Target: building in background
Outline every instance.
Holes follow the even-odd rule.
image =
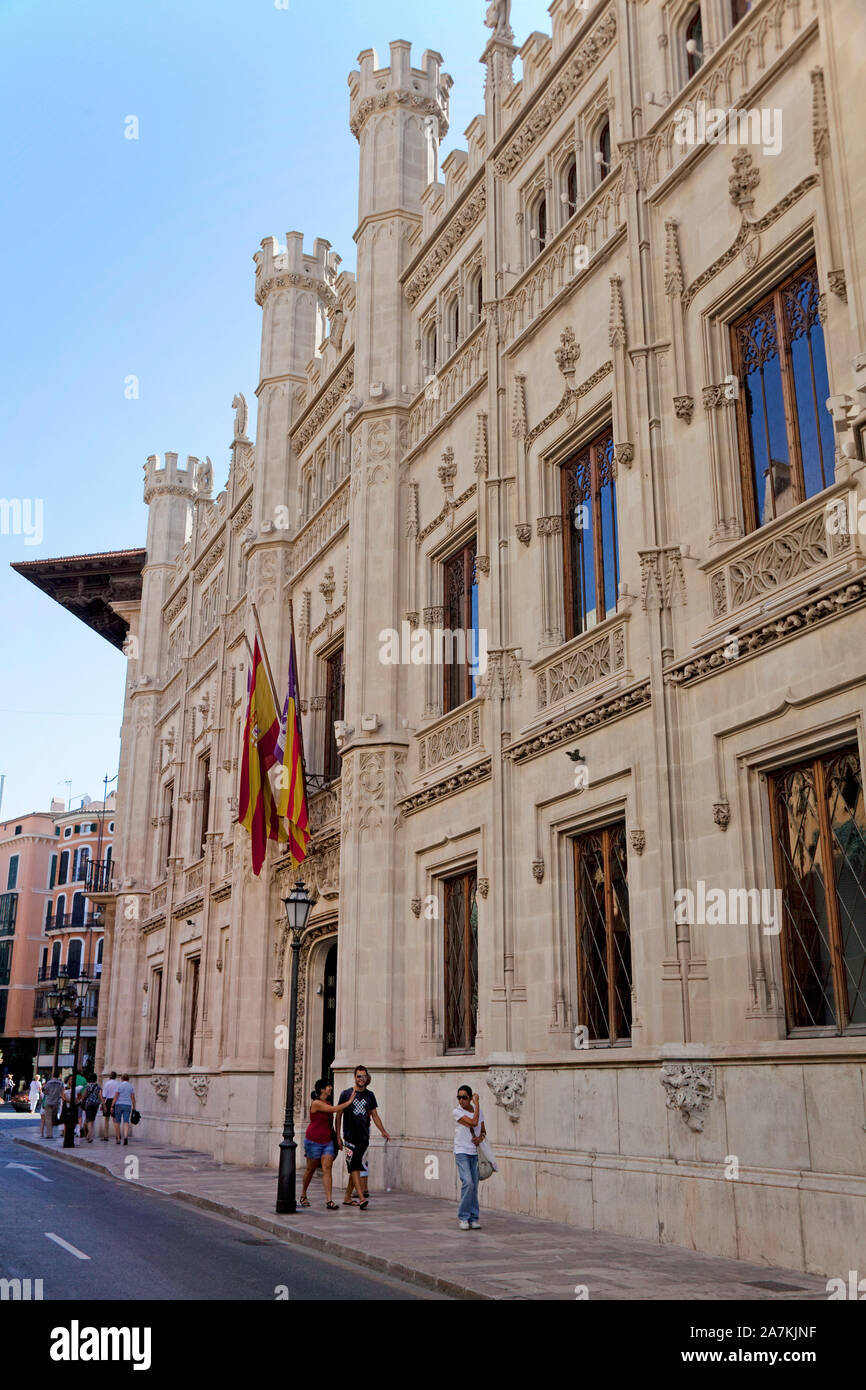
[[[0,823],[0,996],[0,1050],[3,1054],[2,1067],[16,1078],[30,1080],[33,1074],[36,1045],[33,1023],[34,1005],[46,900],[49,893],[52,858],[56,843],[54,810],[63,808],[63,801],[57,801],[50,812],[32,812]]]
[[[832,1274],[850,1267],[864,1225],[866,1144],[862,1052],[866,1021],[866,684],[862,660],[866,606],[866,281],[854,229],[866,225],[858,0],[599,0],[588,6],[552,0],[552,30],[515,47],[507,0],[488,6],[485,107],[438,169],[452,86],[438,55],[393,42],[388,67],[367,49],[350,79],[350,126],[361,147],[357,277],[342,271],[327,241],[265,240],[254,259],[263,326],[256,444],[238,396],[227,485],[214,499],[211,461],[147,460],[147,551],[17,565],[130,654],[119,787],[119,895],[105,894],[110,1007],[100,1015],[98,1053],[135,1075],[149,1136],[245,1163],[275,1164],[282,1120],[289,966],[283,902],[292,874],[273,848],[258,881],[235,813],[253,601],[279,684],[284,682],[294,608],[314,841],[302,874],[316,901],[302,946],[296,1107],[332,1064],[338,1087],[359,1059],[368,1065],[394,1143],[372,1154],[375,1181],[428,1192],[425,1155],[448,1151],[456,1084],[476,1079],[502,1169],[485,1194],[491,1205],[738,1257]],[[477,667],[411,658],[445,630],[485,640]],[[84,607],[75,581],[95,585],[95,607]]]

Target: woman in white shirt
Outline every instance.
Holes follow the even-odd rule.
[[[42,1089],[40,1081],[38,1077],[34,1077],[29,1086],[29,1095],[30,1109],[31,1113],[35,1113],[42,1094]]]
[[[486,1131],[478,1094],[471,1092],[468,1086],[464,1085],[459,1088],[457,1096],[458,1105],[453,1112],[455,1122],[454,1149],[455,1159],[461,1182],[461,1198],[458,1213],[460,1230],[481,1229],[478,1197],[478,1146],[486,1136]]]

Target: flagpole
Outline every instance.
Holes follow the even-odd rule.
[[[295,661],[295,671],[299,706],[298,713],[298,725],[300,737],[301,755],[305,796],[308,791],[308,783],[305,754],[302,711],[300,709],[300,683],[297,659]],[[293,600],[289,598],[290,616],[291,648],[297,658],[297,645],[295,640]]]

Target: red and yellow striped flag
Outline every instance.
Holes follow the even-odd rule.
[[[268,839],[286,839],[285,833],[279,834],[279,825],[273,792],[268,777],[268,770],[277,761],[276,748],[280,733],[280,726],[271,686],[264,668],[257,636],[248,683],[248,704],[243,749],[238,811],[238,820],[250,833],[254,876],[258,877],[265,860]]]
[[[288,822],[288,840],[293,870],[308,856],[310,837],[309,820],[305,780],[295,653],[294,632],[291,636],[288,689],[281,722],[274,760],[279,768],[276,810],[282,827],[283,818]]]

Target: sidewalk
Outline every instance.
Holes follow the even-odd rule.
[[[820,1277],[759,1266],[634,1239],[521,1216],[484,1212],[482,1187],[482,1231],[464,1233],[458,1229],[455,1203],[402,1192],[373,1193],[367,1212],[341,1206],[338,1212],[325,1211],[321,1181],[317,1174],[310,1191],[312,1206],[292,1216],[275,1215],[276,1171],[219,1164],[207,1155],[140,1143],[117,1147],[113,1139],[63,1150],[56,1132],[54,1141],[14,1137],[18,1145],[124,1180],[124,1164],[130,1156],[138,1159],[138,1183],[147,1188],[285,1238],[293,1243],[363,1264],[457,1298],[504,1300],[575,1300],[577,1286],[586,1286],[590,1301],[665,1300],[826,1300],[826,1281]],[[337,1200],[341,1199],[343,1186],[336,1182]]]

